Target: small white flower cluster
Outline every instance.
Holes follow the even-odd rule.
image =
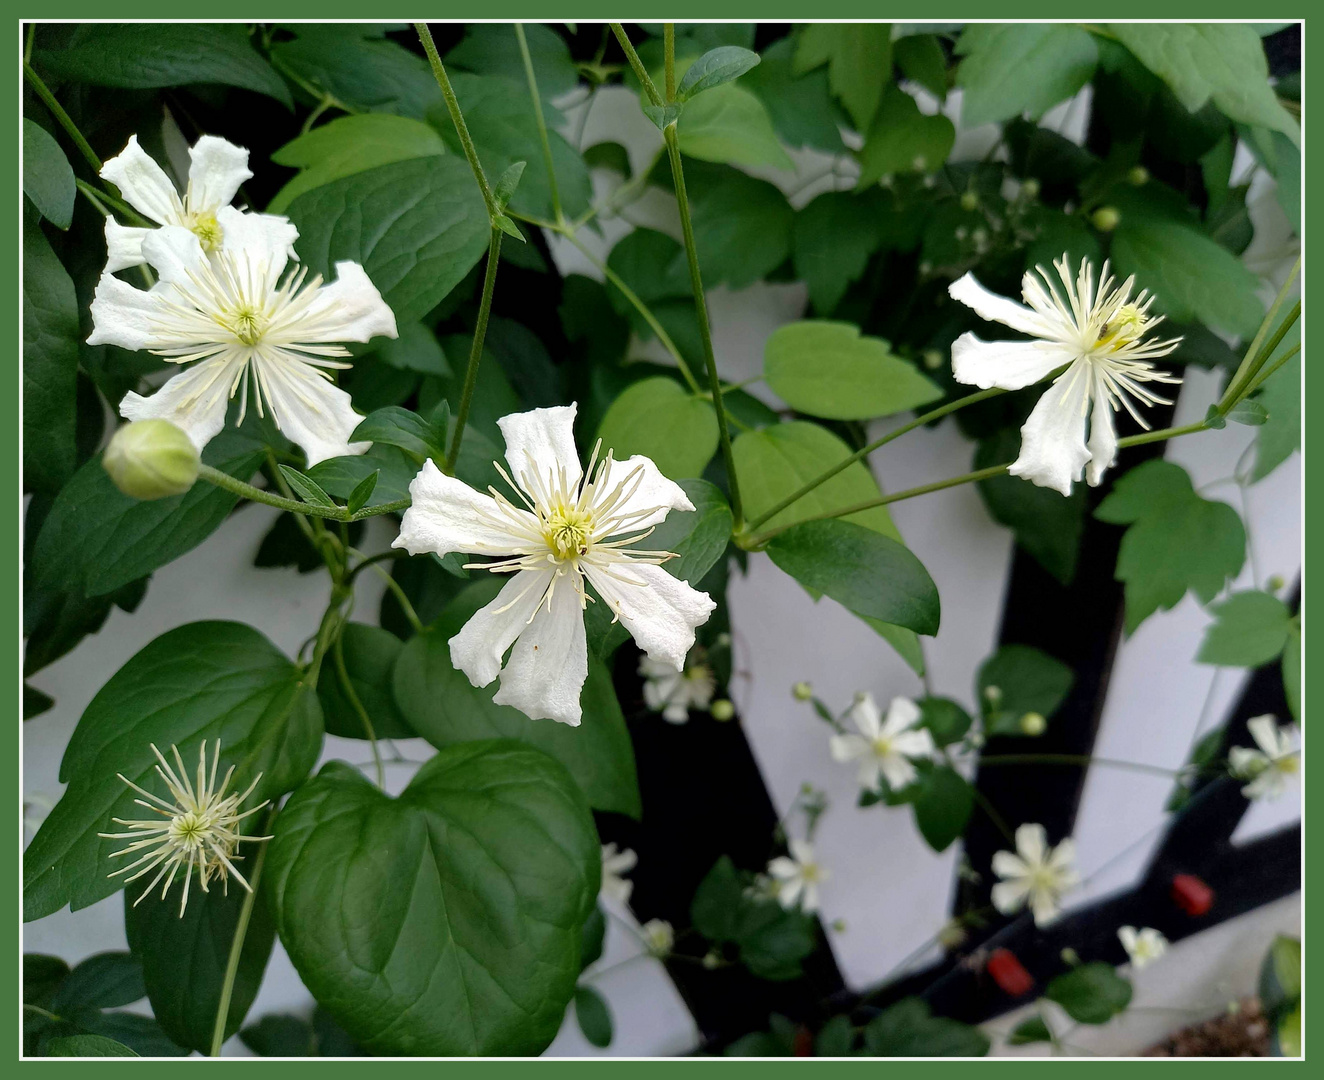
[[[1230,748],[1228,757],[1231,774],[1248,782],[1241,792],[1249,799],[1273,800],[1285,793],[1290,783],[1300,776],[1300,754],[1295,729],[1290,725],[1279,727],[1274,716],[1266,714],[1248,720],[1247,727],[1258,748],[1253,749],[1236,746]]]
[[[182,197],[164,170],[141,148],[135,135],[120,155],[104,164],[100,175],[117,185],[127,203],[159,227],[137,229],[106,219],[108,261],[91,306],[94,328],[88,342],[148,351],[187,368],[147,398],[130,391],[118,407],[126,420],[164,419],[184,431],[199,451],[222,429],[230,398],[240,395],[240,421],[247,406],[250,375],[259,414],[268,409],[280,430],[305,451],[309,466],[331,457],[365,452],[371,444],[348,439],[363,418],[353,410],[349,394],[334,384],[330,370],[350,367],[343,343],[398,336],[394,315],[358,262],[337,262],[335,283],[326,284],[303,268],[288,270],[299,232],[285,217],[243,211],[230,205],[250,173],[247,150],[212,136],[204,136],[190,149],[191,167]],[[156,271],[157,284],[143,291],[114,276],[117,271],[144,264]]]
[[[1016,852],[998,851],[993,855],[992,870],[1002,880],[993,886],[991,896],[995,909],[1004,914],[1015,914],[1028,905],[1038,926],[1047,926],[1059,916],[1062,895],[1080,884],[1081,879],[1074,867],[1074,845],[1070,839],[1065,839],[1054,848],[1048,845],[1046,831],[1041,824],[1027,823],[1018,827],[1015,834]]]
[[[688,721],[691,710],[704,711],[711,705],[716,686],[716,680],[711,667],[695,658],[692,649],[683,668],[679,669],[666,662],[646,656],[641,657],[638,672],[644,679],[643,694],[645,703],[650,710],[661,713],[664,719],[673,724],[683,724]]]

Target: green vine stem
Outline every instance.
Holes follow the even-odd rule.
[[[279,496],[239,480],[222,471],[202,463],[199,467],[199,478],[249,500],[290,512],[334,521],[353,522],[380,515],[402,511],[411,505],[411,500],[406,498],[361,509],[353,514],[345,506],[325,507],[297,501]]]
[[[455,427],[445,465],[445,472],[449,475],[454,475],[456,465],[471,406],[486,333],[489,321],[503,235],[502,230],[494,224],[491,229],[483,289],[460,400],[455,419]]]
[[[336,635],[332,653],[338,680],[344,693],[363,725],[366,737],[370,743],[375,769],[377,786],[384,789],[384,767],[374,726],[370,717],[351,681],[344,658],[343,641],[343,622]]]
[[[70,138],[95,173],[99,175],[103,164],[75,124],[31,65],[25,61],[23,67],[25,77],[29,84]]]
[[[1245,387],[1258,368],[1268,358],[1267,354],[1260,360],[1260,346],[1266,337],[1300,270],[1299,256],[1267,313],[1218,405],[1219,414],[1225,416],[1245,395]]]
[[[532,61],[522,23],[515,23],[514,26],[529,88],[549,182],[549,189],[554,219],[558,226],[564,226],[564,218],[545,119]]]
[[[416,22],[414,25],[446,103],[448,111],[455,126],[465,155],[479,185],[489,217],[495,226],[495,220],[499,215],[499,210],[485,174],[456,97],[430,31],[425,22]]]

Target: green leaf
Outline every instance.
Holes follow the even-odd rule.
[[[167,753],[176,744],[187,767],[196,761],[203,741],[222,740],[220,773],[234,764],[237,782],[248,784],[259,773],[263,775],[248,805],[279,796],[297,785],[316,761],[322,742],[322,721],[316,698],[303,673],[255,629],[235,622],[195,622],[167,632],[136,653],[99,691],[82,716],[64,754],[59,779],[69,785],[27,849],[24,870],[24,916],[31,921],[69,905],[76,911],[118,891],[124,879],[106,877],[117,865],[108,860],[125,842],[98,838],[98,832],[121,831],[110,819],[140,817],[135,794],[118,776],[117,772],[148,790],[161,793],[150,743]]]
[[[857,613],[928,635],[937,634],[940,613],[938,591],[921,562],[902,544],[865,527],[840,519],[803,522],[775,535],[766,548],[774,564],[808,587],[829,596]]]
[[[1053,979],[1045,989],[1045,996],[1058,1004],[1078,1023],[1097,1025],[1106,1023],[1114,1016],[1124,1011],[1130,1003],[1132,995],[1132,983],[1117,974],[1112,965],[1102,962],[1093,962],[1083,964]]]
[[[887,343],[877,338],[861,336],[858,326],[846,323],[821,321],[803,321],[781,326],[766,341],[764,353],[764,375],[770,388],[796,410],[829,419],[868,419],[909,411],[943,396],[943,390],[919,372],[913,364],[892,354]]]
[[[638,453],[651,458],[664,475],[673,478],[698,477],[717,450],[719,438],[717,419],[711,403],[690,393],[672,378],[660,376],[642,380],[631,385],[614,401],[603,418],[597,434],[603,444],[603,452],[613,448],[619,461]]]
[[[57,50],[38,50],[33,61],[38,70],[71,82],[130,89],[145,89],[202,84],[220,84],[254,91],[292,107],[288,86],[253,47],[248,27],[233,24],[169,23],[107,24],[80,25],[75,41]]]
[[[735,933],[741,962],[754,975],[772,981],[782,981],[796,978],[804,974],[800,962],[818,946],[815,918],[798,910],[787,910],[774,900],[746,902],[741,910]]]
[[[1281,601],[1269,593],[1253,590],[1235,593],[1210,607],[1216,620],[1206,628],[1196,662],[1221,666],[1254,668],[1266,664],[1278,657],[1284,649],[1293,626],[1291,614]]]
[[[380,477],[380,470],[375,470],[354,487],[347,500],[346,507],[351,513],[356,513],[366,505],[374,490],[377,482]]]
[[[1023,1045],[1038,1042],[1051,1042],[1053,1037],[1041,1015],[1036,1015],[1022,1022],[1009,1034],[1007,1041],[1009,1045]]]
[[[974,805],[973,788],[962,776],[949,766],[943,765],[932,770],[921,780],[921,789],[913,803],[916,824],[925,841],[935,851],[941,852],[962,836]]]
[[[138,1054],[128,1047],[110,1038],[93,1034],[79,1034],[75,1035],[53,1038],[46,1045],[45,1052],[47,1057],[129,1057],[138,1058]]]
[[[806,282],[814,308],[821,314],[830,314],[844,295],[848,286],[864,273],[870,256],[883,245],[884,238],[878,204],[872,192],[864,194],[830,191],[819,195],[795,214],[793,228],[793,257],[796,276]]]
[[[315,506],[327,508],[336,508],[337,504],[315,481],[289,466],[282,464],[277,466],[284,478],[294,492],[302,501]]]
[[[23,191],[42,216],[62,230],[67,230],[72,220],[76,189],[74,173],[57,141],[40,125],[24,117],[23,122]]]
[[[1113,236],[1111,255],[1117,274],[1136,277],[1138,286],[1154,293],[1156,309],[1178,322],[1198,321],[1244,338],[1253,335],[1264,315],[1264,305],[1256,295],[1260,281],[1235,255],[1202,233],[1177,222],[1143,218],[1125,213]]]
[[[50,246],[35,214],[24,214],[23,237],[23,486],[26,491],[58,492],[74,472],[77,456],[75,439],[76,393],[80,338],[78,303],[73,282]]]
[[[404,647],[403,642],[388,630],[352,621],[344,626],[341,642],[346,670],[355,693],[371,720],[375,737],[392,739],[416,737],[416,733],[405,723],[396,705],[393,690],[395,666]],[[327,657],[322,666],[317,687],[327,733],[341,737],[367,739],[364,723],[345,692],[333,657]]]
[[[706,286],[725,284],[733,289],[741,289],[768,276],[785,262],[791,252],[791,232],[795,214],[779,188],[730,167],[695,168],[687,171],[687,183],[692,209],[696,246]]]
[[[1256,433],[1255,463],[1251,476],[1252,483],[1262,480],[1301,447],[1301,357],[1298,353],[1266,380],[1256,398],[1265,408],[1268,415],[1267,421]]]
[[[328,183],[394,162],[444,154],[446,147],[441,136],[435,129],[419,120],[382,113],[367,113],[341,117],[303,134],[273,152],[270,159],[276,164],[300,169],[299,174],[285,184],[266,207],[269,213],[284,213],[296,197]]]
[[[417,413],[398,406],[391,406],[374,411],[360,423],[351,436],[351,441],[366,441],[398,447],[410,455],[420,465],[429,458],[444,463],[446,431],[438,429]]]
[[[1290,628],[1286,644],[1282,656],[1282,673],[1285,693],[1290,713],[1299,726],[1302,720],[1301,703],[1301,631],[1298,623],[1293,622]]]
[[[465,27],[465,38],[445,55],[447,68],[457,68],[487,76],[500,76],[526,87],[526,74],[518,40],[512,26],[505,23],[471,23]],[[524,23],[523,28],[540,96],[549,103],[577,87],[579,76],[567,42],[554,29],[539,23]]]
[[[1137,466],[1121,477],[1097,509],[1094,517],[1106,522],[1129,525],[1121,543],[1115,577],[1125,583],[1126,631],[1130,635],[1153,611],[1173,608],[1190,589],[1204,603],[1210,603],[1228,579],[1237,576],[1245,560],[1246,537],[1237,511],[1225,503],[1203,499],[1196,494],[1184,469],[1170,462],[1156,459]]]
[[[604,1048],[610,1045],[613,1037],[613,1021],[611,1012],[606,1001],[600,993],[591,986],[581,985],[575,990],[574,1003],[577,1022],[586,1039],[595,1047]]]
[[[759,55],[742,47],[726,45],[710,50],[689,66],[676,89],[676,99],[682,103],[705,91],[733,81],[760,63]]]
[[[945,698],[926,696],[917,702],[921,710],[920,726],[928,729],[936,745],[941,748],[960,741],[966,735],[973,723],[972,718],[959,703]]]
[[[158,891],[134,905],[138,893],[125,891],[125,927],[130,947],[140,960],[153,1015],[166,1035],[178,1045],[209,1054],[233,941],[247,893],[241,888],[211,890],[192,894],[183,916],[174,897],[162,900]],[[227,1038],[238,1031],[259,990],[274,941],[275,929],[264,898],[260,894],[254,902],[232,988],[225,1033]]]
[[[890,81],[892,64],[891,25],[884,23],[824,23],[806,25],[801,30],[794,60],[794,70],[799,75],[827,63],[831,90],[842,101],[858,132],[867,132],[874,119],[884,89]]]
[[[569,770],[592,807],[639,817],[640,807],[633,749],[607,668],[592,658],[581,699],[583,718],[578,728],[548,720],[531,720],[518,710],[492,701],[498,685],[476,688],[451,662],[449,641],[478,609],[492,601],[504,581],[494,574],[462,590],[428,632],[414,636],[405,646],[395,665],[394,696],[403,720],[415,732],[440,749],[475,740],[498,738],[515,739],[549,754]]]
[[[1302,986],[1302,953],[1300,939],[1283,935],[1277,935],[1266,953],[1259,972],[1258,990],[1264,1014],[1276,1023],[1301,1000]]]
[[[1273,1031],[1272,1050],[1275,1056],[1290,1057],[1300,1057],[1302,1053],[1302,1012],[1300,1000],[1296,1005],[1282,1017]]]
[[[369,495],[367,506],[374,506],[408,497],[408,487],[419,471],[419,465],[415,458],[398,447],[382,443],[373,446],[366,454],[327,459],[309,470],[308,476],[326,491],[337,498],[346,499],[372,474],[379,473],[378,481]]]
[[[615,172],[627,181],[632,178],[632,172],[628,152],[624,145],[615,141],[602,141],[588,147],[582,155],[589,168],[604,168]]]
[[[900,38],[893,42],[893,50],[896,63],[905,77],[919,84],[929,91],[941,102],[945,102],[948,88],[947,63],[945,55],[937,37],[932,34],[912,34]]]
[[[1004,735],[1024,735],[1020,721],[1026,714],[1035,713],[1049,720],[1066,699],[1074,682],[1074,674],[1070,667],[1036,648],[1022,645],[1004,645],[982,664],[978,672],[976,690],[983,712],[987,733]],[[988,690],[997,687],[996,701],[991,700]]]
[[[24,953],[22,961],[23,1004],[34,1005],[47,1011],[59,987],[70,972],[69,964],[61,958],[37,953]]]
[[[24,721],[32,719],[47,712],[55,703],[53,698],[24,681],[23,688],[23,717]]]
[[[504,209],[518,189],[520,180],[527,165],[527,161],[516,161],[502,172],[493,187],[493,194],[498,206]]]
[[[601,906],[595,906],[584,922],[581,933],[580,969],[581,973],[601,958],[605,941],[606,929],[606,917]]]
[[[708,940],[717,943],[735,941],[739,910],[745,901],[744,886],[730,857],[722,855],[697,886],[691,902],[690,915],[694,928]]]
[[[994,24],[972,24],[963,29],[955,51],[964,58],[957,70],[956,84],[964,89],[961,120],[966,128],[1026,115],[1037,121],[1050,107],[1075,95],[1092,77],[1098,62],[1098,49],[1091,34],[1078,26],[1042,23]]]
[[[267,878],[280,937],[306,986],[351,1035],[372,1053],[392,1055],[531,1055],[540,1053],[556,1035],[579,972],[580,927],[595,903],[600,879],[600,845],[590,812],[571,776],[552,758],[518,742],[487,741],[446,747],[424,765],[399,797],[392,800],[351,767],[334,761],[293,795],[280,815],[268,854]]]
[[[659,130],[665,134],[666,129],[673,124],[677,123],[683,111],[683,106],[678,103],[670,103],[663,105],[642,105],[642,112]]]
[[[731,84],[718,87],[687,103],[677,125],[680,149],[687,156],[707,161],[748,167],[771,166],[778,169],[792,169],[793,164],[777,140],[768,112],[758,97],[741,86]]]
[[[816,1036],[813,1054],[817,1057],[846,1057],[853,1056],[855,1043],[855,1029],[849,1015],[836,1015],[826,1021]]]
[[[385,342],[373,355],[380,362],[395,369],[448,378],[453,374],[444,352],[434,333],[424,324],[415,322],[399,327],[399,338]]]
[[[50,1011],[60,1014],[71,1013],[79,1009],[105,1009],[131,1004],[145,997],[143,965],[138,957],[127,952],[107,952],[94,955],[82,961],[67,975],[52,998]]]
[[[186,1048],[179,1046],[167,1037],[154,1019],[133,1013],[113,1011],[109,1012],[84,1012],[77,1017],[77,1024],[89,1033],[112,1039],[128,1047],[141,1057],[187,1057],[189,1052]]]
[[[1188,111],[1194,113],[1210,102],[1231,119],[1280,131],[1298,142],[1300,134],[1299,127],[1278,100],[1268,80],[1268,66],[1260,38],[1249,25],[1230,23],[1114,23],[1108,28],[1148,69],[1165,81]]]
[[[256,1023],[245,1028],[240,1033],[241,1041],[256,1055],[266,1057],[316,1057],[315,1036],[312,1026],[307,1020],[288,1014],[270,1014],[260,1018]]]
[[[270,48],[274,60],[283,68],[358,111],[391,113],[423,120],[431,107],[441,101],[441,93],[426,60],[401,44],[385,37],[387,27],[381,24],[304,22],[284,25],[296,35],[295,40],[276,43]]]
[[[864,1031],[865,1046],[868,1056],[885,1057],[921,1057],[986,1056],[990,1046],[990,1040],[978,1029],[950,1019],[932,1016],[928,1004],[920,998],[908,997],[888,1008],[869,1022]]]
[[[845,125],[846,119],[831,96],[828,70],[824,68],[800,75],[793,71],[794,39],[787,37],[775,42],[763,51],[760,64],[745,76],[742,86],[756,94],[767,109],[777,135],[786,143],[795,147],[810,147],[830,153],[840,153],[844,148],[839,127]]]
[[[438,304],[471,270],[487,250],[489,231],[486,211],[466,161],[452,154],[396,162],[327,183],[292,200],[287,214],[299,230],[298,251],[310,271],[334,279],[334,263],[343,260],[359,261],[401,324],[416,321]]]
[[[955,127],[946,116],[921,114],[912,96],[893,86],[887,90],[877,110],[873,124],[868,128],[864,146],[859,152],[860,174],[856,189],[863,189],[891,173],[932,172],[942,167],[951,151],[955,138]]]

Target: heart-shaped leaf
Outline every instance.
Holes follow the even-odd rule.
[[[292,796],[277,822],[264,878],[276,915],[278,933],[306,986],[353,1037],[374,1053],[413,1055],[537,1055],[556,1035],[579,973],[581,926],[595,903],[600,877],[600,848],[592,817],[576,783],[561,765],[541,752],[512,741],[494,740],[448,746],[425,764],[399,798],[390,799],[350,766],[333,761]]]

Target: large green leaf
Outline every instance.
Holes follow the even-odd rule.
[[[24,918],[36,920],[69,904],[76,911],[121,889],[124,879],[106,876],[119,866],[108,859],[124,842],[98,838],[98,832],[123,832],[110,819],[142,817],[135,794],[116,774],[121,774],[150,791],[162,794],[150,743],[164,751],[176,744],[187,766],[195,764],[203,741],[221,740],[221,771],[234,764],[237,781],[245,785],[262,772],[251,805],[279,796],[300,782],[315,762],[323,740],[320,708],[307,676],[255,629],[238,623],[198,621],[168,632],[139,651],[103,686],[84,713],[65,751],[59,778],[69,786],[26,850],[24,862]]]
[[[829,596],[858,614],[930,636],[938,632],[940,609],[937,588],[922,564],[904,545],[863,526],[836,518],[799,523],[774,536],[766,548],[774,563],[808,588]]]
[[[891,25],[883,23],[825,23],[805,25],[801,30],[794,59],[794,70],[799,75],[827,63],[831,90],[842,102],[859,132],[866,132],[872,123],[884,89],[891,80],[892,58]]]
[[[844,295],[849,284],[863,274],[869,258],[884,242],[879,203],[873,191],[860,194],[830,191],[819,195],[795,214],[793,229],[793,257],[796,276],[805,281],[814,307],[819,314],[830,314]]]
[[[78,370],[80,333],[77,301],[73,282],[47,241],[35,213],[24,214],[23,249],[23,484],[26,490],[56,493],[74,472],[76,461],[75,429],[76,409],[76,378]]]
[[[1301,447],[1301,358],[1299,354],[1289,360],[1264,383],[1256,398],[1268,413],[1268,421],[1257,429],[1256,436],[1255,462],[1251,477],[1253,483],[1265,477]]]
[[[74,173],[63,151],[52,135],[38,124],[24,117],[23,122],[23,191],[42,216],[61,229],[68,229],[72,219],[76,189]]]
[[[288,86],[254,49],[247,26],[172,22],[127,24],[86,24],[78,27],[73,41],[63,48],[37,51],[34,61],[38,69],[68,81],[128,89],[143,89],[201,84],[221,84],[254,91],[291,106]]]
[[[1051,981],[1045,991],[1045,996],[1060,1005],[1078,1023],[1097,1025],[1106,1023],[1114,1016],[1126,1009],[1132,997],[1132,984],[1117,974],[1112,965],[1102,962],[1092,962],[1081,965]]]
[[[402,641],[386,629],[352,621],[344,626],[340,643],[347,675],[358,701],[367,713],[376,738],[409,738],[417,735],[403,720],[396,705],[393,690],[395,666],[404,647]],[[368,738],[361,716],[345,692],[334,656],[328,656],[322,666],[317,689],[321,702],[326,733],[349,738]]]
[[[820,321],[802,321],[781,326],[766,340],[764,354],[764,374],[769,387],[797,411],[832,419],[869,419],[911,410],[943,396],[943,390],[919,372],[914,364],[892,354],[886,341],[861,335],[858,327],[847,323]]]
[[[1249,24],[1193,22],[1189,23],[1114,23],[1108,28],[1154,73],[1165,81],[1188,110],[1195,113],[1210,101],[1228,117],[1247,124],[1264,126],[1299,140],[1300,128],[1279,101],[1268,79],[1268,65],[1259,36]]]
[[[213,889],[192,894],[182,917],[174,896],[164,900],[155,892],[135,906],[136,892],[125,891],[125,927],[130,948],[140,960],[153,1015],[163,1030],[176,1044],[209,1054],[235,932],[247,894],[241,888]],[[234,979],[225,1032],[227,1038],[239,1029],[259,990],[274,941],[275,929],[264,898],[259,895],[254,902]]]
[[[1036,648],[1015,644],[1002,646],[980,666],[976,682],[976,691],[982,710],[986,734],[1022,735],[1021,720],[1027,714],[1037,714],[1047,720],[1053,716],[1065,700],[1074,682],[1074,673],[1069,666]]]
[[[410,118],[381,113],[369,113],[341,117],[301,135],[272,153],[271,160],[276,164],[300,169],[299,174],[284,185],[269,203],[268,212],[283,213],[297,196],[333,181],[398,161],[443,154],[446,146],[439,133],[428,124]]]
[[[717,419],[711,403],[690,393],[674,380],[663,375],[635,382],[621,393],[607,410],[597,433],[603,444],[603,452],[614,448],[618,461],[638,453],[651,458],[664,475],[675,479],[700,476],[718,448],[719,435]]]
[[[756,94],[766,107],[776,132],[787,144],[797,147],[811,147],[831,153],[840,153],[844,148],[839,127],[847,121],[831,97],[828,72],[825,67],[799,76],[793,70],[794,40],[788,37],[773,43],[762,54],[760,64],[744,76],[742,85]]]
[[[943,851],[963,834],[974,805],[973,789],[967,780],[949,766],[941,765],[929,771],[922,779],[919,791],[913,802],[913,810],[917,827],[926,842],[935,851]]]
[[[1037,120],[1048,108],[1075,95],[1091,79],[1098,61],[1098,49],[1091,34],[1079,26],[1045,23],[990,24],[980,23],[963,28],[956,50],[964,58],[957,71],[957,84],[964,89],[961,120],[966,127],[1006,120],[1025,114]]]
[[[687,187],[692,207],[696,246],[706,287],[724,283],[733,289],[743,288],[765,277],[782,265],[791,253],[791,231],[795,213],[778,187],[732,168],[693,168],[686,171]]]
[[[127,952],[106,952],[93,955],[82,961],[67,975],[50,1001],[50,1011],[59,1014],[67,1014],[83,1008],[102,1009],[132,1004],[145,996],[143,967],[140,959]]]
[[[1121,542],[1115,577],[1125,583],[1126,631],[1131,634],[1154,610],[1173,608],[1190,589],[1206,604],[1214,598],[1228,579],[1237,576],[1245,560],[1246,538],[1240,518],[1229,504],[1200,498],[1183,468],[1170,462],[1155,459],[1132,469],[1117,481],[1113,491],[1098,507],[1094,516],[1105,522],[1130,525]]]
[[[865,1047],[868,1055],[883,1057],[938,1057],[961,1056],[979,1057],[987,1054],[990,1046],[989,1038],[978,1029],[948,1018],[932,1017],[929,1005],[922,998],[908,997],[889,1007],[869,1022],[864,1031]]]
[[[125,1057],[138,1058],[138,1054],[120,1042],[104,1036],[92,1034],[79,1034],[52,1038],[46,1045],[45,1049],[47,1057],[87,1057],[102,1058]]]
[[[302,260],[313,270],[334,279],[334,262],[342,260],[360,261],[401,324],[418,320],[446,296],[465,277],[487,250],[489,228],[485,207],[470,170],[462,156],[443,155],[396,162],[334,181],[301,195],[290,204],[288,214],[301,233],[297,245]]]
[[[1227,249],[1197,230],[1175,222],[1124,213],[1112,239],[1111,257],[1118,275],[1135,275],[1138,286],[1154,293],[1156,307],[1177,322],[1198,321],[1244,338],[1253,335],[1264,315],[1264,307],[1257,295],[1259,282],[1255,275]]]
[[[447,607],[438,621],[406,643],[394,668],[394,697],[401,715],[414,732],[438,747],[492,738],[516,739],[551,755],[569,770],[592,807],[638,817],[641,811],[633,749],[607,668],[593,657],[581,698],[583,716],[579,728],[547,720],[531,720],[521,711],[492,701],[498,685],[476,688],[451,662],[449,642],[475,612],[493,599],[504,581],[498,575],[487,575],[464,589]]]
[[[955,138],[955,127],[946,116],[922,114],[913,98],[901,89],[893,87],[887,90],[877,111],[872,126],[868,129],[865,144],[859,152],[860,172],[856,187],[861,189],[873,184],[885,176],[896,173],[932,172],[941,168],[951,151]]]
[[[780,169],[791,169],[793,164],[777,139],[767,110],[755,94],[739,85],[727,84],[705,93],[687,103],[677,125],[680,149],[685,155],[706,161],[751,167],[770,166]]]
[[[1198,662],[1223,666],[1244,667],[1258,667],[1278,657],[1285,647],[1293,627],[1292,616],[1283,602],[1269,593],[1252,590],[1235,593],[1210,608],[1216,620],[1207,628],[1197,658]]]
[[[526,85],[526,73],[518,40],[513,27],[505,23],[471,23],[465,27],[465,38],[446,54],[445,61],[448,67],[466,70],[480,75],[501,76],[517,83],[522,87]],[[578,82],[578,72],[566,41],[553,29],[540,23],[525,23],[523,28],[540,96],[549,101],[559,97],[574,89]]]
[[[600,846],[588,806],[568,772],[549,756],[517,742],[491,741],[446,747],[422,767],[400,797],[392,800],[349,766],[334,761],[297,791],[278,818],[265,872],[281,939],[306,986],[353,1037],[374,1053],[412,1055],[539,1054],[556,1035],[579,973],[580,929],[596,901],[600,874]]]
[[[425,59],[384,35],[388,26],[360,23],[300,23],[287,26],[296,36],[294,40],[273,44],[272,55],[277,64],[306,83],[311,83],[357,110],[391,113],[423,120],[429,108],[441,100],[441,92]]]

